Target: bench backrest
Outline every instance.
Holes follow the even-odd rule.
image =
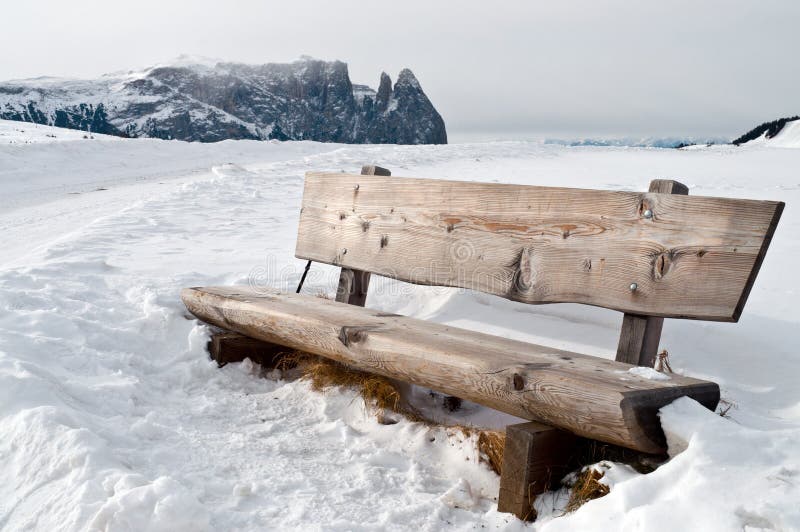
[[[307,173],[295,256],[420,284],[468,288],[526,303],[572,302],[599,306],[637,315],[737,322],[785,204],[781,202],[705,197],[647,192],[627,192],[332,173]]]

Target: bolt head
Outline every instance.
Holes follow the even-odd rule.
[[[629,288],[630,288],[631,291],[636,291],[638,288],[638,284],[634,282],[635,283],[631,283]]]
[[[359,190],[360,186],[359,184],[355,184],[354,186],[354,190],[357,191]]]
[[[653,214],[652,210],[648,209],[643,212],[643,214],[644,218],[649,219],[653,218]]]

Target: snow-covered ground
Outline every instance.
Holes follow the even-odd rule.
[[[83,131],[52,127],[38,124],[4,120],[0,120],[0,144],[15,144],[48,143],[81,140],[90,140],[96,138],[103,140],[113,140],[118,137],[113,137],[105,135],[97,135]]]
[[[92,139],[58,142],[63,130],[34,135],[37,143],[0,141],[0,481],[0,530],[379,530],[386,529],[699,530],[800,530],[800,316],[795,269],[800,257],[800,152],[761,145],[677,150],[556,146],[535,142],[502,142],[440,146],[351,146],[309,143],[229,142],[206,145],[146,140]],[[364,163],[380,164],[400,175],[644,191],[651,178],[675,178],[689,185],[691,194],[783,200],[788,205],[740,323],[726,324],[668,320],[662,342],[676,371],[719,382],[728,412],[724,418],[683,399],[661,411],[674,458],[653,473],[641,476],[626,466],[612,465],[606,475],[612,493],[564,516],[564,492],[539,498],[540,521],[528,525],[495,510],[499,478],[478,460],[474,442],[459,433],[408,422],[380,425],[351,392],[311,393],[308,383],[257,378],[257,369],[246,363],[217,369],[204,352],[207,329],[187,317],[178,295],[183,286],[258,282],[286,288],[295,286],[304,264],[292,257],[304,172],[308,170],[357,170]],[[616,312],[572,305],[527,306],[472,292],[407,286],[378,279],[371,288],[368,306],[612,358],[622,317]],[[315,265],[304,290],[333,292],[336,269]],[[26,139],[16,123],[0,123],[1,138]]]

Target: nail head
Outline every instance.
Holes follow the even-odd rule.
[[[650,219],[653,217],[653,213],[652,210],[648,209],[643,212],[644,219],[645,218]]]
[[[630,288],[631,291],[636,291],[638,288],[638,284],[634,282],[635,283],[631,283],[629,288]]]

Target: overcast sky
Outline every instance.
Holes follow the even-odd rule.
[[[451,134],[562,135],[710,135],[735,136],[763,121],[800,112],[800,0],[543,1],[404,0],[394,1],[139,0],[126,2],[103,0],[7,0],[0,11],[0,80],[47,75],[86,77],[159,63],[184,53],[252,63],[291,61],[303,54],[349,62],[351,80],[376,87],[381,70],[395,78],[402,67],[411,68],[442,115]]]

